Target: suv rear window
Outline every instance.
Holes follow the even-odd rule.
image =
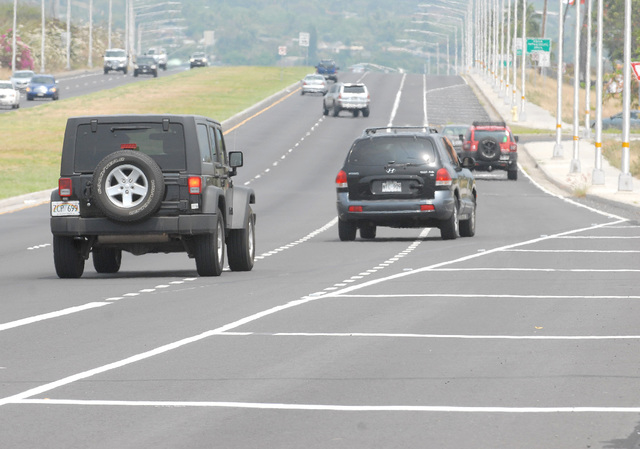
[[[487,130],[475,129],[474,140],[479,141],[485,138],[490,137],[496,139],[498,142],[503,143],[509,142],[509,133],[505,130]]]
[[[349,163],[356,165],[366,166],[371,165],[384,165],[389,163],[402,164],[434,165],[437,161],[436,157],[436,153],[433,142],[429,139],[417,138],[410,136],[404,137],[390,136],[388,137],[379,137],[370,140],[368,139],[359,141],[355,143],[349,155]]]
[[[344,87],[343,91],[346,93],[365,93],[365,91],[364,86],[360,85],[358,86],[344,86]]]
[[[93,133],[91,124],[83,124],[78,126],[75,146],[76,150],[74,163],[75,171],[90,173],[95,169],[96,164],[109,154],[121,150],[121,144],[137,144],[137,150],[153,158],[162,169],[179,170],[186,170],[184,130],[182,124],[170,123],[168,131],[163,131],[163,123],[140,123],[121,125],[110,123],[108,124],[98,124]]]

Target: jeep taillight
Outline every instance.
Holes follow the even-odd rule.
[[[197,176],[192,176],[188,178],[188,183],[189,193],[192,194],[200,194],[201,192],[202,186],[202,182],[201,177]]]
[[[347,180],[347,175],[345,171],[344,170],[340,170],[338,174],[337,173],[336,182],[337,188],[346,188],[348,187]]]
[[[69,178],[60,178],[59,181],[58,194],[59,192],[60,197],[70,197],[72,193],[72,180]]]
[[[436,176],[436,186],[450,186],[452,183],[452,179],[450,174],[446,168],[441,168],[437,171]]]
[[[509,148],[511,152],[516,152],[517,150],[517,143],[513,142],[511,142]]]

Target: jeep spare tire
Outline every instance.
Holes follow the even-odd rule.
[[[478,145],[478,152],[481,160],[488,161],[495,161],[499,160],[501,152],[500,144],[497,139],[492,137],[488,137],[481,140]]]
[[[156,212],[161,203],[164,190],[164,182],[161,169],[153,159],[145,154],[132,150],[120,150],[108,155],[97,164],[93,177],[93,198],[98,207],[107,217],[116,221],[129,222],[142,220]]]

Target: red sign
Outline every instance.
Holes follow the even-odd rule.
[[[631,66],[635,75],[637,80],[640,81],[640,62],[631,62]]]

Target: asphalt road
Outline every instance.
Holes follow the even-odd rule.
[[[234,182],[255,188],[257,260],[253,272],[224,272],[220,278],[198,278],[194,262],[182,254],[123,256],[122,270],[116,275],[96,274],[89,262],[81,280],[59,280],[54,273],[47,205],[0,215],[0,291],[0,448],[420,448],[632,448],[638,446],[640,430],[640,363],[638,321],[640,313],[640,224],[553,195],[521,173],[518,181],[506,181],[506,172],[478,175],[477,236],[443,241],[437,229],[379,229],[375,241],[340,242],[337,234],[334,179],[352,140],[368,126],[461,122],[487,117],[462,78],[371,73],[344,75],[343,80],[366,82],[372,96],[370,117],[322,117],[321,98],[293,92],[227,134],[227,148],[245,151],[245,163]]]

